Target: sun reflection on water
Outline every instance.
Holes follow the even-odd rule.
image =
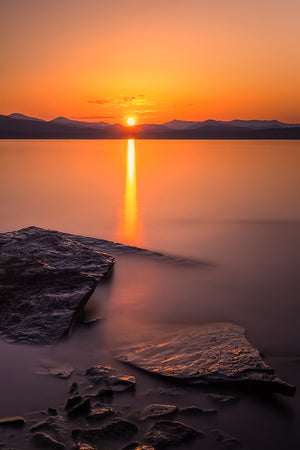
[[[127,160],[126,183],[124,199],[123,213],[122,222],[122,240],[129,243],[133,244],[137,244],[138,224],[138,210],[137,193],[136,178],[135,155],[135,140],[129,138],[127,148]]]

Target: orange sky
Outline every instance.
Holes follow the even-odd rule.
[[[161,123],[175,118],[186,120],[203,120],[211,118],[223,120],[240,119],[276,119],[288,122],[300,122],[300,0],[109,0],[0,0],[0,50],[1,60],[0,83],[0,114],[17,112],[49,119],[59,115],[77,119],[125,123],[127,117],[132,116],[140,123]]]

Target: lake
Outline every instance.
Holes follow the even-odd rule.
[[[63,390],[61,381],[41,379],[33,369],[43,361],[62,361],[76,367],[83,367],[92,362],[107,361],[114,364],[109,350],[121,342],[138,340],[143,333],[150,335],[157,326],[188,326],[210,321],[227,320],[246,326],[248,339],[264,353],[266,361],[273,366],[281,377],[294,384],[300,379],[300,287],[299,282],[300,248],[300,141],[221,141],[115,140],[1,140],[0,145],[0,194],[2,215],[0,231],[5,232],[33,225],[70,233],[102,238],[149,249],[204,263],[199,265],[170,264],[128,254],[117,258],[113,279],[98,288],[86,308],[86,318],[102,320],[88,329],[82,326],[75,329],[70,339],[54,347],[31,347],[1,342],[0,370],[2,374],[0,414],[20,414],[41,408],[51,400],[58,402]],[[292,448],[299,437],[298,427],[300,408],[299,396],[274,402],[242,394],[241,402],[213,424],[224,428],[248,443],[247,448]],[[139,374],[141,387],[152,386],[153,377]],[[195,392],[187,392],[187,398],[195,398]],[[264,434],[260,428],[261,420],[265,423]],[[142,397],[137,395],[135,402],[139,405]],[[11,402],[11,392],[16,392],[15,399]],[[20,385],[19,372],[24,375]],[[251,422],[250,430],[243,424]],[[134,369],[125,369],[136,375]],[[39,395],[32,396],[34,388]]]

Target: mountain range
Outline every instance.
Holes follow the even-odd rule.
[[[237,119],[229,121],[208,120],[204,121],[190,121],[174,120],[161,124],[143,124],[130,127],[119,124],[110,124],[102,121],[92,122],[76,120],[60,117],[47,121],[39,118],[27,116],[19,113],[14,113],[9,115],[0,115],[0,138],[5,139],[117,139],[137,138],[144,139],[300,139],[300,124],[289,124],[274,120],[241,120]]]

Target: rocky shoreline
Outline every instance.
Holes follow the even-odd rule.
[[[238,448],[242,445],[238,439],[219,429],[207,426],[207,420],[218,415],[219,410],[238,401],[237,390],[255,391],[255,395],[278,393],[290,396],[295,394],[295,387],[278,378],[273,369],[264,362],[259,351],[247,341],[244,327],[227,322],[178,329],[171,333],[164,330],[150,341],[115,349],[113,356],[118,360],[133,367],[136,375],[125,375],[107,365],[95,365],[83,370],[66,367],[41,367],[37,372],[43,376],[54,376],[67,383],[65,397],[60,404],[45,405],[45,410],[18,416],[0,418],[0,448],[7,449],[14,445],[23,450],[34,448],[79,449],[146,450],[166,448],[190,449]],[[68,333],[99,282],[109,275],[115,262],[115,255],[123,250],[121,245],[91,238],[86,238],[33,227],[0,235],[0,314],[0,332],[5,340],[36,344],[52,344]],[[156,380],[165,379],[171,386],[146,396],[141,408],[134,407],[140,369]],[[179,386],[186,385],[202,393],[211,407],[199,402],[182,404]],[[144,255],[173,261],[172,257],[141,249],[132,248],[134,252]],[[127,405],[120,408],[119,398],[126,399]],[[107,246],[111,248],[113,256],[103,252]],[[177,259],[180,264],[185,263],[184,259]]]
[[[218,413],[218,409],[208,409],[191,405],[182,409],[170,404],[149,404],[140,410],[132,410],[128,407],[126,415],[118,410],[114,402],[118,396],[126,394],[130,396],[135,396],[136,380],[134,376],[121,374],[110,367],[102,366],[94,366],[84,371],[74,371],[69,387],[65,404],[54,407],[50,407],[46,410],[26,417],[8,417],[0,420],[0,431],[5,428],[8,434],[13,431],[18,440],[22,439],[25,448],[79,449],[83,450],[103,448],[130,450],[151,450],[188,445],[192,440],[195,444],[204,440],[208,442],[215,442],[220,448],[237,448],[241,445],[236,438],[216,429],[197,429],[188,425],[184,421],[191,416],[198,418],[200,422],[203,417],[214,415]],[[237,400],[237,397],[229,397],[224,395],[208,394],[216,404],[226,404]],[[162,389],[161,394],[169,393],[167,389]],[[7,449],[6,444],[2,442],[0,447]],[[138,437],[139,441],[134,440]]]

